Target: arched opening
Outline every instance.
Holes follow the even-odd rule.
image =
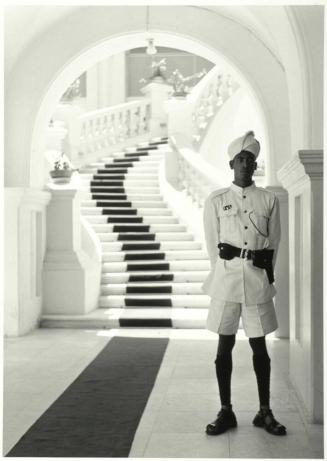
[[[112,37],[92,46],[67,64],[53,79],[49,84],[38,111],[34,125],[32,140],[30,171],[31,182],[39,182],[44,175],[38,166],[43,164],[43,156],[45,145],[45,131],[49,120],[60,98],[66,89],[79,75],[98,62],[114,54],[125,51],[132,48],[145,46],[145,32],[141,33],[129,33],[116,37]],[[243,88],[262,122],[263,132],[261,136],[262,143],[265,147],[266,155],[266,173],[268,178],[272,167],[268,115],[265,106],[254,88],[244,76],[241,71],[229,58],[218,51],[199,41],[187,36],[170,32],[151,32],[151,35],[160,46],[176,48],[196,54],[216,64],[222,63],[229,73],[234,76]]]

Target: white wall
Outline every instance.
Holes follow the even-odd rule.
[[[126,100],[126,66],[125,53],[121,52],[113,55],[99,62],[87,70],[87,85],[86,110],[90,111],[124,103]]]
[[[4,335],[9,336],[16,336],[25,334],[37,327],[41,315],[43,290],[42,283],[42,270],[46,241],[46,206],[50,199],[49,193],[36,190],[19,188],[5,189],[4,200],[5,245],[4,266],[4,300],[5,304],[4,319]]]

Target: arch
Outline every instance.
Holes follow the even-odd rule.
[[[109,55],[113,49],[115,53],[127,48],[126,41],[133,40],[133,47],[145,45],[146,16],[145,7],[127,7],[130,14],[126,15],[126,7],[104,7],[84,7],[73,12],[63,21],[44,32],[43,36],[31,44],[11,72],[11,80],[8,85],[7,109],[6,162],[6,185],[43,186],[43,173],[38,166],[43,157],[42,132],[45,128],[54,105],[71,81],[97,60]],[[216,61],[218,56],[223,56],[239,79],[246,85],[257,102],[257,106],[264,116],[266,122],[270,156],[268,167],[272,173],[270,183],[275,184],[274,174],[280,163],[278,152],[290,154],[288,97],[284,71],[279,61],[268,51],[264,45],[239,24],[229,21],[207,10],[189,7],[151,7],[148,29],[155,37],[164,39],[168,46],[169,41],[178,39],[179,47],[185,48],[197,46],[203,56],[212,56],[211,60]],[[38,74],[32,73],[33,65],[36,59],[44,66],[43,72]],[[21,166],[21,173],[14,170],[18,160]],[[26,104],[19,108],[16,102],[25,100]],[[21,136],[17,137],[17,122],[21,129]],[[237,44],[233,39],[236,33],[239,39]],[[258,57],[260,57],[261,67],[257,66]],[[111,20],[108,25],[108,15]],[[98,27],[91,27],[93,23]],[[51,51],[49,60],[49,47]]]

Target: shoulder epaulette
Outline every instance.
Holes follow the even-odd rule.
[[[208,197],[209,200],[221,195],[229,190],[229,188],[221,188],[223,189],[219,189],[212,192],[211,193]]]

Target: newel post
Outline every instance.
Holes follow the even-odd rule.
[[[47,187],[52,197],[47,209],[47,244],[43,270],[43,288],[44,292],[43,309],[43,314],[84,314],[96,308],[98,299],[96,291],[99,287],[98,275],[99,265],[92,261],[82,247],[82,237],[83,233],[80,214],[80,194],[78,189],[70,184],[57,186],[50,183]]]

